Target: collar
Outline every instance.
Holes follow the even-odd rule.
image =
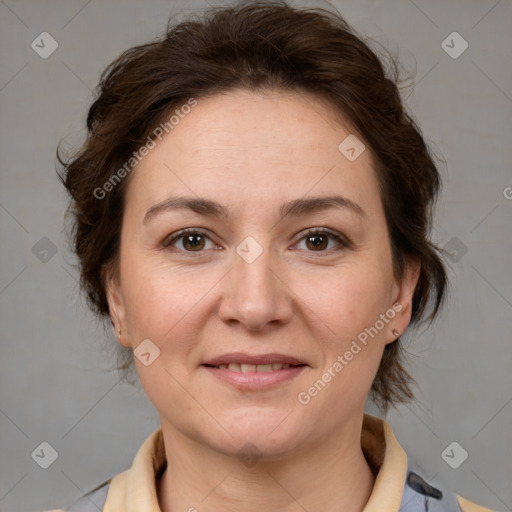
[[[383,511],[398,512],[400,508],[407,471],[407,455],[396,439],[389,424],[383,419],[364,413],[361,437],[361,446],[364,454],[376,477],[372,492],[363,512],[379,512]],[[153,431],[140,447],[136,454],[131,468],[117,475],[111,480],[103,512],[137,512],[141,510],[148,512],[161,512],[158,501],[156,484],[166,462],[163,434],[161,427]]]

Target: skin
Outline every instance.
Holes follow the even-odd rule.
[[[134,349],[147,338],[160,348],[160,355],[148,367],[135,358],[141,384],[160,415],[168,465],[157,487],[162,512],[218,510],[262,511],[362,511],[371,493],[375,480],[361,449],[360,438],[366,399],[386,344],[396,340],[393,329],[403,333],[410,321],[412,295],[418,279],[419,263],[411,260],[401,282],[394,279],[387,227],[369,147],[354,161],[349,161],[337,147],[353,130],[348,122],[334,117],[333,108],[315,95],[288,91],[254,92],[236,90],[199,99],[196,107],[139,163],[129,178],[121,239],[119,274],[107,280],[107,294],[113,321],[121,329],[120,344]],[[273,388],[261,391],[240,390],[217,379],[199,365],[214,356],[237,351],[258,354],[273,352],[294,356],[309,365],[300,375]],[[403,309],[305,406],[297,401],[298,394],[309,389],[363,331],[398,301]],[[198,196],[216,200],[229,209],[230,217],[206,216],[187,210],[166,211],[143,223],[146,210],[172,195]],[[339,194],[357,203],[367,213],[363,217],[347,209],[334,208],[298,216],[279,216],[279,205],[292,199]],[[320,248],[307,241],[306,228],[327,228],[348,238],[353,246],[345,248],[335,240],[320,234]],[[198,236],[199,250],[182,238],[166,248],[163,243],[183,228],[203,228],[208,237]],[[249,264],[235,250],[248,235],[256,239],[264,252]],[[255,465],[248,468],[236,455],[247,442],[256,445],[260,457]]]

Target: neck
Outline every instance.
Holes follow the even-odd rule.
[[[229,502],[229,509],[247,512],[259,512],[263,510],[279,510],[285,512],[333,512],[341,510],[349,512],[359,512],[363,510],[372,492],[375,478],[362,451],[360,442],[361,426],[359,422],[359,428],[347,428],[333,434],[330,439],[322,438],[322,443],[286,459],[268,460],[263,457],[255,464],[249,467],[245,465],[236,457],[227,456],[197,443],[170,428],[163,430],[165,447],[168,464],[157,485],[157,493],[162,512],[188,511],[193,512],[206,509],[210,512],[225,511]]]

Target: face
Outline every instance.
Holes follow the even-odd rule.
[[[368,147],[354,160],[350,150],[343,152],[338,147],[353,132],[348,123],[333,117],[333,108],[316,97],[302,93],[274,91],[263,93],[239,90],[202,99],[136,167],[129,178],[122,230],[119,277],[108,281],[107,292],[111,314],[122,331],[120,342],[145,356],[134,358],[142,385],[159,414],[164,432],[190,439],[221,453],[236,453],[247,443],[253,443],[264,456],[275,457],[309,449],[362,417],[366,399],[386,344],[394,340],[393,329],[403,333],[410,320],[412,296],[420,268],[411,264],[401,282],[394,279],[388,232],[370,151]]]

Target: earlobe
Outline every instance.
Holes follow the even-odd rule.
[[[412,315],[413,299],[414,291],[420,276],[421,264],[419,258],[409,258],[401,282],[395,282],[395,287],[393,301],[394,305],[399,304],[400,308],[393,307],[397,314],[393,323],[393,329],[391,335],[392,336],[388,343],[395,341],[400,334],[404,332],[409,324]]]
[[[129,338],[128,340],[125,318],[125,310],[119,278],[111,273],[110,269],[104,268],[103,279],[105,288],[105,292],[109,308],[112,323],[117,337],[120,344],[126,347],[130,347]]]

